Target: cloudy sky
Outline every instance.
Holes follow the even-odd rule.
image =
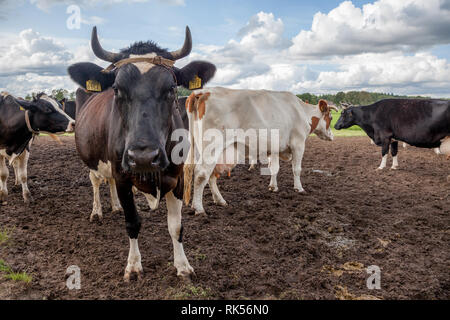
[[[178,49],[183,43],[185,26],[189,24],[193,36],[194,46],[192,55],[176,63],[180,67],[192,60],[203,59],[216,63],[218,71],[211,85],[238,88],[288,90],[293,92],[334,93],[339,91],[362,90],[450,98],[450,0],[361,0],[345,1],[323,0],[308,1],[276,0],[232,0],[222,1],[199,0],[0,0],[0,91],[6,90],[16,95],[25,95],[30,92],[47,91],[57,88],[76,89],[66,73],[67,67],[74,62],[91,61],[107,65],[95,59],[88,44],[93,25],[97,25],[102,46],[114,52],[138,40],[153,40],[171,50]],[[78,29],[72,15],[79,9],[81,16]]]

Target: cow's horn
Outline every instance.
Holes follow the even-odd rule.
[[[109,52],[103,49],[99,42],[97,34],[97,30],[96,26],[94,26],[92,32],[91,39],[91,43],[92,49],[94,53],[99,59],[113,63],[117,62],[121,59],[121,55],[117,53]]]
[[[329,108],[336,111],[337,112],[339,112],[339,109],[334,105],[329,105]]]
[[[178,60],[185,57],[189,55],[192,49],[192,38],[190,30],[188,26],[186,26],[186,30],[185,41],[182,48],[176,51],[174,51],[170,52],[171,56],[172,56],[172,60]]]

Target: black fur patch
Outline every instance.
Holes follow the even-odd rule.
[[[184,229],[182,224],[181,226],[179,236],[178,242],[181,243],[182,243],[183,239],[183,233]]]
[[[170,54],[167,49],[160,48],[155,42],[151,41],[143,42],[142,40],[131,45],[127,48],[122,49],[120,52],[123,54],[124,58],[129,56],[132,55],[143,55],[151,53],[156,53],[157,55],[167,59],[171,59],[172,58]]]
[[[175,74],[177,78],[178,85],[181,85],[186,88],[189,88],[189,82],[193,80],[196,75],[202,80],[202,86],[212,79],[216,71],[216,66],[208,62],[202,61],[193,61],[181,69],[173,68]]]
[[[115,80],[115,74],[110,72],[106,73],[102,72],[103,68],[95,64],[91,63],[77,63],[72,65],[68,67],[68,72],[73,81],[74,81],[82,87],[86,89],[86,81],[91,80],[98,81],[101,85],[102,91],[106,90],[112,86]]]

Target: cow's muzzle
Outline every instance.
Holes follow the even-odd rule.
[[[146,148],[144,149],[131,149],[127,151],[127,163],[130,170],[136,172],[148,172],[161,171],[167,168],[168,162],[166,158],[163,153],[158,149],[154,150],[152,149]]]
[[[70,120],[67,127],[66,131],[67,133],[71,133],[74,132],[75,128],[75,122],[74,120]]]

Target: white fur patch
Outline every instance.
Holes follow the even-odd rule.
[[[157,196],[156,198],[154,197],[150,194],[143,193],[152,211],[158,208],[160,200],[160,191],[157,187]]]
[[[146,73],[147,72],[156,65],[146,62],[136,62],[138,63],[133,63],[139,70],[141,73],[142,74]],[[148,53],[150,54],[140,55],[130,55],[130,58],[153,58],[157,56],[156,53]]]
[[[107,163],[100,161],[99,162],[97,166],[97,170],[92,170],[98,178],[108,179],[112,179],[113,178],[112,174],[112,170],[111,163],[109,160]]]

